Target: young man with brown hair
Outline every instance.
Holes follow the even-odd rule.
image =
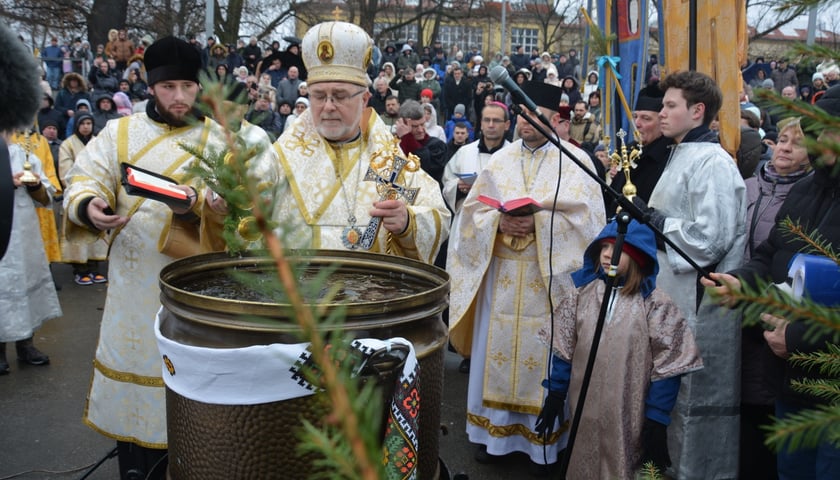
[[[727,271],[741,264],[744,251],[746,204],[744,183],[732,158],[715,140],[715,134],[708,127],[722,106],[722,91],[711,77],[696,71],[673,72],[659,86],[665,92],[659,117],[662,134],[675,142],[664,170],[652,192],[647,206],[638,195],[633,201],[645,211],[653,225],[700,266],[711,271]],[[670,247],[658,240],[660,272],[658,282],[677,303],[691,325],[704,360],[704,369],[687,376],[663,394],[677,401],[668,430],[669,448],[673,455],[673,474],[681,479],[738,478],[740,326],[737,316],[703,297],[698,285],[698,273]],[[652,435],[666,436],[667,424],[660,424]]]

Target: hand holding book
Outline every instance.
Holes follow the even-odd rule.
[[[545,209],[539,202],[532,198],[528,197],[523,197],[502,202],[494,198],[483,195],[478,195],[477,200],[496,209],[505,214],[513,216],[522,216],[531,215],[538,211]]]

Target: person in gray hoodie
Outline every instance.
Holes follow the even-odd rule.
[[[95,137],[105,126],[109,120],[115,119],[120,117],[120,115],[116,109],[112,94],[107,92],[101,92],[95,99],[95,109],[93,110],[94,126],[93,133]]]

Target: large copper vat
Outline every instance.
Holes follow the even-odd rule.
[[[312,470],[312,458],[298,454],[296,431],[303,418],[317,424],[329,410],[321,395],[254,405],[215,405],[188,399],[167,388],[166,396],[169,456],[169,477],[174,480],[201,479],[264,478],[306,479]],[[310,271],[337,266],[337,272],[359,272],[399,282],[412,282],[422,287],[422,293],[395,294],[393,298],[345,303],[346,315],[343,327],[355,337],[385,339],[402,336],[412,342],[419,361],[421,403],[419,424],[418,479],[439,479],[438,441],[443,380],[443,362],[447,331],[440,314],[447,306],[449,277],[443,270],[421,262],[394,256],[348,251],[317,250],[290,254],[291,262],[304,263]],[[221,276],[228,277],[231,270],[260,271],[273,269],[274,259],[253,254],[233,258],[222,252],[189,257],[173,262],[160,272],[161,302],[170,313],[160,326],[162,336],[181,344],[213,348],[235,348],[278,343],[297,343],[299,327],[288,315],[289,305],[212,297],[189,292],[184,285],[193,279]],[[328,310],[339,307],[335,305],[320,305]]]

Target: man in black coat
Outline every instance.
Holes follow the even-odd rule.
[[[451,118],[455,108],[458,104],[470,105],[473,93],[472,82],[464,76],[463,70],[457,66],[453,66],[450,74],[446,76],[442,90],[443,103],[446,110],[445,119]]]
[[[400,146],[406,154],[413,154],[420,158],[422,169],[440,183],[447,160],[446,154],[447,150],[446,144],[438,138],[431,137],[426,133],[424,109],[420,103],[414,100],[408,100],[400,105],[399,118],[395,125],[395,134],[400,140]]]
[[[57,128],[59,138],[63,140],[66,126],[64,113],[54,108],[54,102],[52,97],[48,94],[44,93],[38,113],[37,118],[39,129],[44,127],[47,123],[51,123]]]

